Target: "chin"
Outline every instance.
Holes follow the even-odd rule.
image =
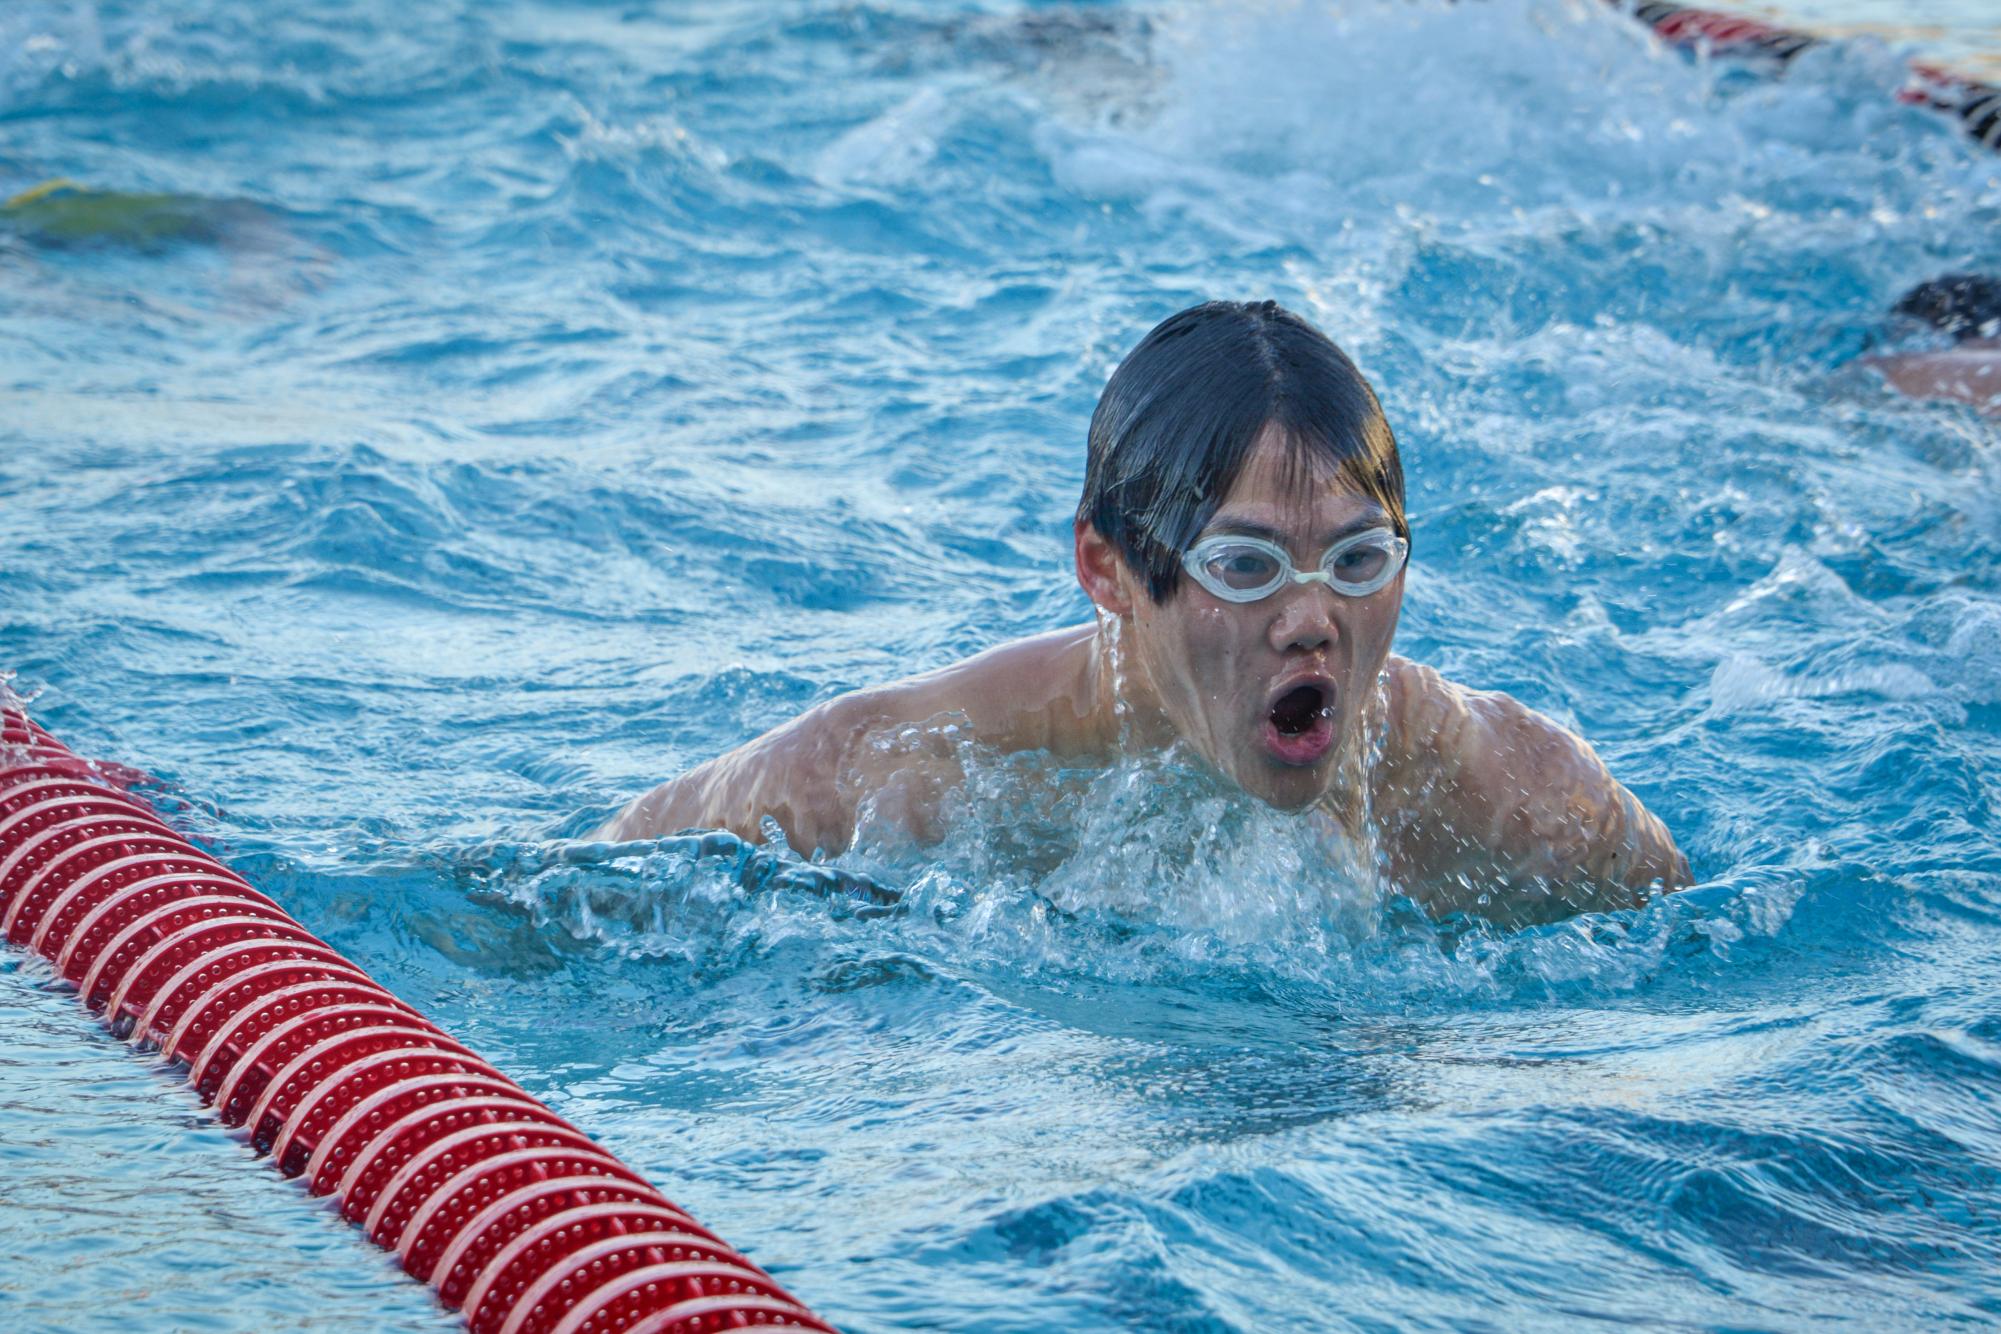
[[[1274,772],[1269,760],[1260,764],[1266,771],[1252,783],[1240,783],[1249,794],[1280,811],[1294,813],[1310,808],[1326,796],[1331,782],[1331,765],[1306,768],[1285,768]]]

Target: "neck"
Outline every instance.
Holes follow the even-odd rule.
[[[1367,796],[1369,777],[1364,737],[1344,738],[1336,763],[1337,776],[1333,785],[1319,803],[1319,808],[1332,816],[1350,838],[1359,840],[1365,835],[1369,814]]]
[[[1118,618],[1101,612],[1090,643],[1089,682],[1097,738],[1106,755],[1126,753],[1136,750],[1166,750],[1179,736],[1160,704],[1158,696],[1141,663],[1121,646],[1122,623]]]
[[[1336,781],[1320,805],[1338,820],[1350,837],[1359,840],[1367,835],[1373,819],[1371,796],[1376,754],[1387,724],[1387,701],[1379,676],[1370,682],[1357,710],[1347,719],[1348,726],[1340,744]]]

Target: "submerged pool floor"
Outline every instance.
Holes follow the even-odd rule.
[[[0,668],[63,741],[157,774],[173,815],[307,924],[636,1167],[843,1329],[1468,1329],[1628,1323],[1712,1329],[1911,1328],[2001,1320],[2001,507],[1995,419],[1895,397],[1862,364],[1899,292],[1939,273],[2000,265],[2001,159],[1893,99],[1904,53],[1869,43],[1810,51],[1779,79],[1684,59],[1596,0],[1171,6],[350,4],[293,17],[242,1],[23,4],[0,10],[0,198],[59,176],[121,195],[0,217]],[[1651,908],[1511,934],[1434,926],[1328,865],[1291,822],[1165,771],[1079,777],[1075,807],[1051,813],[1015,763],[981,762],[945,844],[920,857],[864,847],[838,865],[903,894],[895,911],[681,843],[580,862],[563,847],[634,793],[826,697],[1086,616],[1068,561],[1087,417],[1112,364],[1161,316],[1205,297],[1277,297],[1319,321],[1375,379],[1405,455],[1415,548],[1397,651],[1574,723],[1679,836],[1701,885]],[[175,1082],[118,1048],[18,955],[0,973],[0,1250],[0,1324],[11,1329],[428,1330],[450,1320],[357,1235],[234,1146]]]

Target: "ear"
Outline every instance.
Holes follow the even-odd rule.
[[[1117,547],[1081,516],[1074,524],[1074,543],[1077,577],[1080,584],[1095,605],[1106,612],[1118,616],[1130,615],[1134,607],[1135,595],[1131,573]]]

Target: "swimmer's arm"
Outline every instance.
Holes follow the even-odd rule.
[[[1892,388],[1915,398],[1954,400],[1969,403],[1988,415],[2001,415],[2001,347],[1985,345],[1922,353],[1893,354],[1869,359],[1866,363],[1883,375]]]
[[[1690,883],[1688,864],[1659,820],[1609,773],[1591,747],[1574,733],[1505,695],[1463,689],[1424,667],[1398,659],[1388,671],[1392,723],[1379,816],[1392,876],[1436,915],[1463,910],[1510,926],[1552,920],[1577,912],[1632,907]]]
[[[775,820],[796,852],[837,854],[847,848],[860,817],[873,830],[904,834],[923,842],[935,842],[942,794],[963,779],[954,755],[922,735],[915,744],[896,742],[897,732],[928,703],[909,684],[856,692],[824,702],[791,721],[660,786],[636,800],[591,836],[600,842],[655,838],[690,829],[724,829],[754,843],[763,840],[765,819]]]
[[[940,842],[945,797],[965,782],[959,748],[970,739],[1002,751],[1040,748],[1062,756],[1091,752],[1099,744],[1089,732],[1095,626],[1089,623],[1009,643],[926,674],[828,700],[790,722],[657,788],[634,802],[593,836],[601,841],[659,837],[688,829],[724,828],[752,842],[762,839],[764,819],[776,820],[796,852],[843,852],[859,830],[874,839]]]

